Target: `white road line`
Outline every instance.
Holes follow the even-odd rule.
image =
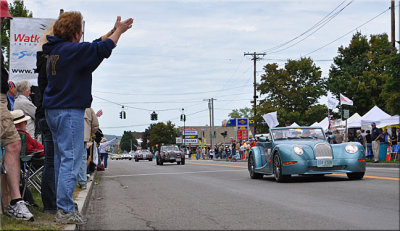
[[[400,168],[393,168],[379,167],[366,167],[368,171],[368,169],[375,170],[380,170],[395,171],[400,171]]]
[[[145,176],[162,175],[166,175],[183,174],[188,174],[203,173],[207,173],[224,172],[229,172],[240,171],[244,171],[242,170],[219,170],[215,171],[205,171],[187,172],[182,172],[164,173],[157,173],[141,174],[123,175],[105,176],[101,176],[104,178],[109,178],[126,177],[141,176]]]

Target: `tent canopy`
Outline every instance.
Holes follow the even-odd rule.
[[[348,123],[348,128],[360,127],[364,126],[368,126],[373,122],[375,122],[377,125],[378,126],[381,120],[386,119],[392,117],[377,106],[374,106],[374,107],[359,119],[352,122]]]
[[[299,127],[299,125],[295,122],[288,127]]]
[[[400,124],[400,117],[399,115],[396,115],[392,116],[388,118],[384,119],[379,122],[379,125],[376,126],[379,128],[380,128],[392,125],[396,125]]]

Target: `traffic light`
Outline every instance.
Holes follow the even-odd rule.
[[[156,121],[158,119],[157,116],[158,118],[157,112],[156,114],[154,110],[153,113],[151,115],[151,119],[152,121]]]
[[[126,112],[125,111],[121,111],[120,114],[120,119],[126,119]]]
[[[185,114],[181,114],[180,119],[180,121],[186,121],[186,115]]]
[[[122,116],[122,110],[120,113],[120,119],[124,118]]]
[[[227,135],[227,131],[225,131],[220,134],[225,138]]]

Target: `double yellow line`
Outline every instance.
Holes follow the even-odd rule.
[[[225,164],[215,164],[201,163],[197,163],[187,162],[187,164],[198,165],[218,166],[225,167],[240,168],[247,169],[247,166],[241,166]],[[373,176],[369,176],[365,175],[364,178],[376,179],[389,180],[400,181],[400,178],[389,177]],[[343,176],[347,177],[347,175],[345,174],[334,173],[329,175],[338,176]]]

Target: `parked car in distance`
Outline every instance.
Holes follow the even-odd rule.
[[[261,178],[265,175],[269,175],[273,174],[277,182],[281,182],[287,180],[293,174],[321,176],[328,174],[336,173],[347,174],[349,179],[362,179],[365,173],[366,167],[366,162],[364,148],[359,142],[350,142],[338,144],[330,144],[326,139],[323,129],[320,127],[286,127],[284,128],[270,128],[270,134],[271,140],[266,137],[260,137],[256,146],[251,149],[248,160],[248,169],[251,179]]]
[[[183,152],[179,150],[178,146],[176,145],[164,145],[160,147],[160,152],[156,154],[156,164],[159,165],[163,165],[164,162],[168,162],[172,163],[175,162],[179,165],[184,165],[185,163],[185,156]]]

